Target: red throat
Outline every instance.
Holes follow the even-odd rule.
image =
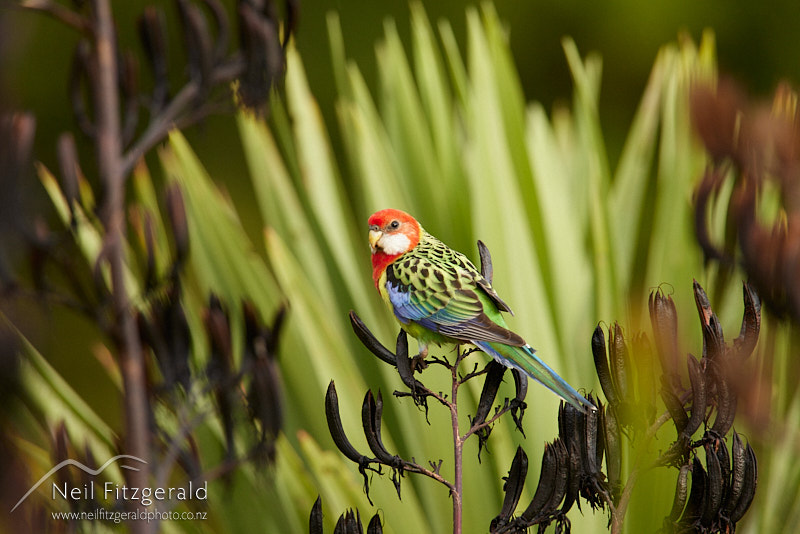
[[[383,251],[379,250],[372,254],[371,260],[372,262],[373,272],[372,276],[375,285],[377,289],[380,278],[387,267],[403,254],[387,255]]]

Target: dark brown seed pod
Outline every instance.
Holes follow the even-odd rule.
[[[721,514],[722,508],[728,500],[731,490],[731,469],[729,452],[724,438],[719,438],[710,433],[706,437],[710,439],[712,449],[717,458],[720,468],[722,480],[723,480],[724,488],[721,505],[719,506]]]
[[[583,459],[583,469],[585,474],[594,475],[598,472],[598,465],[599,467],[597,446],[598,440],[598,431],[599,417],[598,412],[603,409],[601,404],[599,410],[587,413],[581,415],[579,419],[582,423],[579,422],[579,428],[583,431],[578,435],[583,438],[581,441],[581,452]],[[587,398],[591,403],[597,405],[593,397],[590,394]]]
[[[702,356],[714,360],[724,354],[725,347],[722,329],[718,319],[712,309],[707,295],[702,287],[696,280],[693,280],[693,285],[695,300],[702,326],[703,334],[703,349]]]
[[[330,433],[333,440],[337,447],[343,455],[353,462],[361,464],[366,457],[358,452],[349,441],[344,431],[340,416],[338,398],[334,381],[331,381],[327,390],[325,404],[326,417]]]
[[[515,386],[515,397],[512,401],[511,408],[511,415],[517,429],[525,436],[522,423],[524,412],[527,406],[525,402],[527,391],[528,381],[526,375],[516,369],[512,369],[511,371],[514,378]]]
[[[690,468],[689,464],[684,464],[680,469],[676,484],[676,490],[671,510],[667,519],[672,523],[676,522],[680,517],[686,505],[688,494],[688,475]]]
[[[610,330],[609,351],[610,366],[619,400],[623,405],[632,401],[629,395],[631,387],[629,374],[630,370],[630,364],[628,351],[623,334],[622,329],[618,323],[615,323]]]
[[[191,374],[189,364],[189,359],[191,351],[191,333],[184,309],[181,303],[177,290],[173,290],[165,310],[167,341],[170,358],[176,380],[189,392],[191,384]]]
[[[528,384],[527,375],[523,374],[523,373],[516,369],[512,369],[512,374],[514,378],[515,384],[515,400],[523,404],[526,397]]]
[[[230,32],[228,16],[224,7],[218,0],[203,0],[209,11],[214,22],[216,33],[214,56],[214,61],[219,62],[223,60],[228,48],[230,37],[229,32]]]
[[[381,435],[382,403],[382,398],[379,391],[377,398],[373,395],[372,391],[368,390],[365,396],[362,406],[362,423],[366,439],[371,451],[375,454],[376,458],[387,465],[394,465],[396,462],[396,457],[389,453],[382,442]]]
[[[596,432],[596,439],[594,447],[595,449],[595,465],[598,471],[602,472],[602,464],[605,453],[605,438],[604,434],[605,430],[605,414],[606,408],[598,399],[597,404],[598,409],[596,413],[597,415],[597,420],[595,434]]]
[[[528,459],[526,453],[519,445],[507,476],[503,487],[504,497],[502,507],[499,515],[492,521],[492,525],[505,525],[510,519],[519,501],[524,485],[527,474],[528,464]]]
[[[493,281],[493,266],[490,252],[487,246],[480,240],[478,240],[477,244],[479,252],[481,267],[481,275],[491,284]]]
[[[683,433],[689,438],[699,429],[705,418],[705,414],[707,405],[707,392],[705,376],[698,360],[690,353],[687,357],[688,369],[692,392],[692,401],[691,416]]]
[[[242,304],[242,312],[244,320],[246,344],[249,351],[248,356],[251,360],[260,356],[266,357],[265,351],[266,346],[259,343],[262,333],[260,315],[257,309],[253,303],[247,301]]]
[[[408,338],[406,333],[402,328],[398,334],[396,345],[396,349],[395,360],[395,364],[402,381],[409,388],[411,397],[416,405],[424,408],[427,416],[427,397],[431,392],[420,382],[413,377],[412,362],[408,355]],[[408,395],[401,392],[394,392],[396,396]]]
[[[211,72],[213,64],[214,52],[210,34],[206,20],[198,6],[191,4],[186,0],[177,0],[177,5],[183,30],[188,67],[191,79],[199,83],[202,88],[211,83]]]
[[[649,294],[649,312],[656,348],[664,374],[670,377],[670,381],[679,376],[678,361],[677,313],[674,302],[670,295],[666,295],[660,287]]]
[[[561,439],[557,439],[554,443],[557,461],[557,467],[554,484],[553,491],[550,498],[542,509],[538,519],[551,516],[557,509],[566,496],[569,483],[570,475],[569,464],[570,466],[570,454],[567,449],[566,445]]]
[[[609,404],[613,406],[617,406],[620,400],[615,388],[608,362],[604,332],[599,324],[595,329],[591,341],[591,345],[596,372],[599,379],[602,390]]]
[[[720,507],[725,489],[725,481],[722,476],[722,472],[717,455],[713,448],[713,444],[708,441],[705,445],[707,474],[706,495],[700,517],[700,524],[709,529],[720,511]]]
[[[338,520],[334,527],[334,534],[350,534],[350,529],[348,523],[351,519],[348,516],[347,512],[339,516]]]
[[[743,297],[745,310],[743,317],[739,336],[734,341],[734,348],[738,358],[747,359],[752,353],[759,338],[761,317],[760,312],[761,307],[759,297],[753,288],[746,283],[743,283]]]
[[[413,371],[411,365],[411,360],[408,355],[408,341],[405,331],[401,330],[398,335],[396,346],[396,367],[403,383],[413,391],[415,391],[416,385],[416,381],[413,376]]]
[[[730,516],[740,500],[745,482],[746,471],[747,467],[747,451],[738,434],[734,431],[731,450],[731,461],[732,459],[730,489],[723,507],[722,513],[726,518]]]
[[[568,474],[567,483],[562,505],[560,509],[560,514],[566,514],[571,508],[573,504],[577,501],[580,509],[580,504],[578,500],[579,492],[581,485],[581,480],[584,474],[582,470],[584,461],[582,457],[579,439],[566,443],[567,447],[568,460],[567,464]]]
[[[254,417],[262,423],[261,434],[263,444],[272,447],[270,443],[277,436],[282,424],[282,414],[281,405],[282,401],[281,386],[275,352],[270,352],[269,331],[265,327],[255,307],[250,302],[245,302],[243,306],[243,314],[245,321],[245,333],[246,337],[245,352],[245,361],[249,368],[252,379],[249,385],[247,397],[251,413]]]
[[[693,279],[693,292],[696,305],[700,318],[701,324],[705,325],[709,324],[711,316],[713,315],[713,311],[711,307],[710,302],[706,293],[702,287],[697,281],[696,279]]]
[[[612,492],[616,493],[620,487],[621,465],[621,451],[620,430],[616,415],[615,407],[609,405],[605,411],[603,419],[603,433],[606,462],[606,472]]]
[[[755,495],[757,484],[758,475],[757,460],[753,449],[748,442],[745,449],[745,470],[742,490],[739,498],[728,519],[734,524],[740,520],[745,514],[749,508]]]
[[[663,400],[676,428],[677,434],[682,435],[688,424],[689,419],[682,404],[666,383],[662,385],[661,394]],[[666,380],[666,377],[662,377],[662,381]]]
[[[703,510],[706,497],[706,485],[707,475],[699,459],[695,456],[693,459],[691,469],[692,473],[691,482],[691,489],[687,505],[681,518],[680,523],[687,526],[693,526],[700,518]]]
[[[154,304],[151,308],[149,317],[139,316],[139,325],[143,341],[152,350],[162,374],[164,388],[170,389],[180,383],[188,390],[190,379],[190,373],[188,363],[190,348],[190,331],[180,301],[173,288],[168,295]]]
[[[154,6],[146,6],[138,22],[138,27],[141,41],[152,72],[154,83],[151,95],[150,110],[151,114],[155,115],[166,105],[169,94],[166,25],[164,12]]]
[[[577,420],[581,413],[571,405],[561,401],[559,406],[558,417],[558,429],[560,438],[567,444],[573,441],[578,442],[577,425]]]
[[[208,371],[214,381],[227,384],[227,380],[231,373],[233,362],[230,327],[227,315],[220,301],[214,294],[209,297],[209,305],[203,317],[204,324],[211,346],[211,357],[214,371]]]
[[[323,534],[323,517],[321,500],[321,496],[318,496],[312,508],[309,519],[309,534]]]
[[[176,264],[180,266],[188,256],[189,246],[189,233],[184,200],[182,191],[176,182],[166,188],[166,197],[167,213],[175,243],[176,251]]]
[[[693,86],[690,96],[690,109],[693,128],[698,134],[711,158],[714,165],[709,165],[709,169],[727,168],[719,164],[722,160],[732,158],[741,159],[737,131],[741,128],[742,112],[748,105],[747,98],[742,89],[730,79],[722,78],[714,83],[701,83]],[[709,190],[715,190],[719,185],[713,187],[709,186]],[[700,224],[705,227],[705,218]]]
[[[726,349],[723,335],[721,325],[717,316],[712,314],[708,325],[703,325],[703,356],[712,361],[717,361],[724,357]]]
[[[483,424],[493,405],[506,368],[495,360],[491,360],[487,365],[487,372],[475,416],[472,421],[472,426]]]
[[[714,381],[716,386],[716,400],[717,414],[711,429],[711,433],[715,436],[725,436],[732,426],[736,415],[737,401],[736,393],[729,383],[725,375],[725,368],[721,365],[713,365],[708,368],[713,370]],[[730,361],[726,355],[724,362]]]
[[[558,455],[556,444],[547,443],[544,450],[538,484],[531,502],[521,515],[520,519],[528,525],[537,517],[541,516],[545,506],[550,500],[555,488],[560,459]]]
[[[388,349],[379,342],[354,311],[352,309],[349,313],[350,322],[354,332],[364,346],[380,359],[385,362],[393,366],[397,366],[395,355]]]
[[[382,523],[379,514],[376,514],[372,516],[368,525],[367,530],[367,534],[383,534]]]
[[[348,510],[340,516],[334,528],[334,534],[363,534],[363,530],[360,519],[360,515],[358,511],[353,512],[353,510]]]
[[[264,16],[259,10],[248,2],[238,2],[238,8],[241,48],[245,62],[245,70],[239,80],[238,94],[240,101],[245,107],[258,110],[263,109],[269,88],[274,78],[282,72],[284,67],[284,58],[278,37],[276,21]]]

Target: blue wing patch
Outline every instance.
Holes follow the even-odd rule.
[[[503,327],[492,322],[483,312],[481,306],[476,309],[469,305],[464,305],[452,299],[441,307],[430,300],[420,301],[409,291],[408,287],[389,281],[386,285],[388,295],[395,315],[400,322],[405,325],[412,321],[429,330],[457,339],[470,342],[480,340],[505,343],[518,346],[524,344],[524,339]],[[474,300],[478,301],[477,296],[473,295]]]
[[[390,301],[392,304],[395,315],[401,323],[407,324],[411,321],[415,321],[432,330],[436,330],[436,326],[430,321],[425,321],[431,317],[433,310],[413,299],[409,291],[401,286],[393,284],[389,281],[386,285]]]

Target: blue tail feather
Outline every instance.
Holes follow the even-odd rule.
[[[595,406],[580,394],[536,355],[534,349],[528,345],[518,347],[480,341],[473,343],[479,348],[496,359],[500,363],[509,368],[517,369],[540,383],[577,409],[583,412],[596,410]]]

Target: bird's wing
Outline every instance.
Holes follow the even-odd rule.
[[[428,329],[460,341],[471,342],[479,341],[496,342],[517,346],[526,344],[521,337],[494,321],[489,315],[500,317],[494,299],[478,282],[474,274],[458,265],[432,261],[411,255],[403,258],[388,267],[386,288],[396,316],[403,324],[413,321]]]

